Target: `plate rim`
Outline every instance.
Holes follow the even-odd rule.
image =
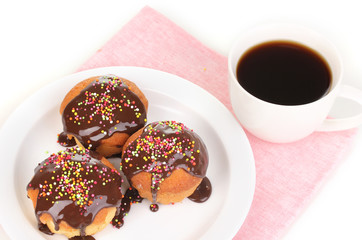
[[[0,146],[5,141],[3,136],[9,134],[6,128],[12,125],[11,121],[19,115],[28,102],[31,102],[36,96],[41,95],[45,90],[53,88],[65,79],[85,75],[94,75],[105,74],[103,72],[107,72],[109,73],[123,71],[145,71],[154,74],[165,74],[170,77],[178,79],[177,84],[185,85],[189,85],[191,89],[201,93],[205,96],[210,99],[220,107],[228,114],[228,118],[239,126],[238,129],[241,134],[241,140],[248,150],[248,158],[250,162],[249,165],[251,172],[250,171],[251,176],[249,180],[251,184],[250,191],[247,201],[246,206],[247,211],[241,217],[238,223],[234,223],[232,228],[230,230],[230,235],[225,237],[231,239],[237,233],[244,222],[249,211],[254,197],[256,176],[255,169],[255,161],[250,143],[243,129],[229,110],[214,96],[207,91],[196,84],[177,75],[162,71],[144,67],[126,66],[114,66],[110,67],[96,68],[82,71],[67,75],[60,78],[44,86],[27,98],[20,104],[17,107],[9,116],[1,127],[0,130]],[[2,214],[0,214],[0,222],[5,232],[9,234],[7,225]],[[237,178],[237,176],[235,168],[230,167],[230,182],[233,183],[233,179]],[[205,231],[202,238],[207,239],[211,239],[207,236],[216,236],[208,234],[211,227],[215,225],[217,221],[220,217],[210,225],[210,228]],[[225,204],[220,212],[225,213],[224,208],[231,208]],[[0,183],[0,189],[4,187],[3,180]],[[4,180],[3,177],[5,174],[0,175],[0,179]],[[232,200],[229,204],[233,204],[236,202]],[[4,204],[1,204],[1,209],[4,209]],[[11,166],[10,161],[6,162]],[[0,203],[5,201],[0,199]],[[231,189],[227,191],[230,193]],[[14,162],[13,167],[16,165]],[[20,148],[16,148],[17,151]]]

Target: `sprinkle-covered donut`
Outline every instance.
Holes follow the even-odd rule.
[[[34,176],[27,186],[28,197],[32,200],[38,222],[39,230],[49,234],[57,233],[66,235],[69,238],[76,236],[83,236],[92,235],[101,230],[112,221],[122,201],[122,195],[121,188],[122,180],[120,175],[106,159],[97,154],[93,154],[89,150],[77,148],[67,148],[67,149],[51,155],[36,167]]]
[[[157,210],[157,203],[167,204],[171,203],[178,202],[191,195],[200,184],[205,177],[208,164],[208,153],[205,145],[201,138],[192,130],[187,127],[182,123],[174,121],[160,121],[151,123],[131,136],[127,141],[123,149],[121,168],[133,187],[137,189],[142,197],[149,199],[152,203],[151,210]],[[209,185],[210,190],[211,192],[211,185]]]
[[[63,130],[70,138],[75,137],[78,144],[88,149],[99,152],[102,156],[110,156],[121,152],[122,146],[130,135],[145,126],[147,113],[148,103],[147,99],[138,87],[131,81],[112,75],[106,75],[89,78],[75,85],[65,97],[60,108],[60,113],[62,114]]]

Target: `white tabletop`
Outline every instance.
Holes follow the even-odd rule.
[[[61,77],[73,72],[138,12],[143,6],[148,5],[166,16],[213,50],[226,56],[234,39],[241,31],[258,24],[274,21],[299,23],[319,31],[332,41],[340,51],[345,68],[345,82],[362,89],[362,19],[361,8],[357,1],[305,0],[301,1],[281,0],[235,0],[213,1],[200,0],[166,1],[159,0],[141,1],[122,1],[118,0],[96,1],[85,0],[67,1],[5,1],[0,2],[0,70],[1,74],[0,103],[0,126],[4,123],[13,110],[27,97],[33,94],[41,87]],[[362,134],[359,132],[357,141],[351,153],[330,176],[312,202],[287,231],[283,239],[291,240],[308,239],[362,239],[361,225],[362,207]],[[6,239],[3,235],[0,227],[0,239]]]

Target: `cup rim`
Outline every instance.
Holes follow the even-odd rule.
[[[237,85],[237,88],[245,93],[250,97],[255,100],[261,103],[268,104],[276,106],[285,107],[306,107],[313,104],[323,101],[328,97],[335,93],[341,84],[344,70],[342,59],[340,54],[338,50],[332,42],[324,36],[318,32],[306,27],[302,25],[292,24],[287,24],[272,23],[260,25],[250,29],[246,32],[240,34],[233,43],[229,51],[228,56],[228,70],[230,77],[235,85]],[[292,105],[286,105],[269,102],[261,99],[255,96],[250,93],[240,85],[237,79],[236,74],[233,70],[232,63],[232,57],[235,53],[235,50],[239,44],[242,39],[246,38],[254,32],[264,30],[271,27],[281,28],[292,27],[297,28],[303,30],[303,29],[313,33],[319,36],[319,38],[326,42],[332,50],[334,55],[335,55],[339,65],[339,71],[338,76],[332,78],[332,81],[338,81],[333,85],[332,83],[327,93],[320,98],[314,101],[302,104]],[[284,38],[272,38],[264,40],[255,43],[246,48],[247,50],[253,47],[262,43],[276,40],[287,41],[295,41],[295,40]],[[300,44],[304,45],[311,48],[310,46],[302,42]],[[319,53],[321,53],[316,49],[312,48],[314,50]],[[245,51],[238,57],[240,58]],[[330,65],[328,61],[327,60],[327,64]]]

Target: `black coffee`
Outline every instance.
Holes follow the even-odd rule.
[[[329,89],[331,81],[331,72],[329,67],[323,57],[313,50],[307,47],[297,43],[286,41],[271,41],[255,46],[242,55],[237,66],[237,78],[241,86],[251,94],[258,98],[272,103],[284,105],[297,105],[309,103],[319,99],[327,93]]]

